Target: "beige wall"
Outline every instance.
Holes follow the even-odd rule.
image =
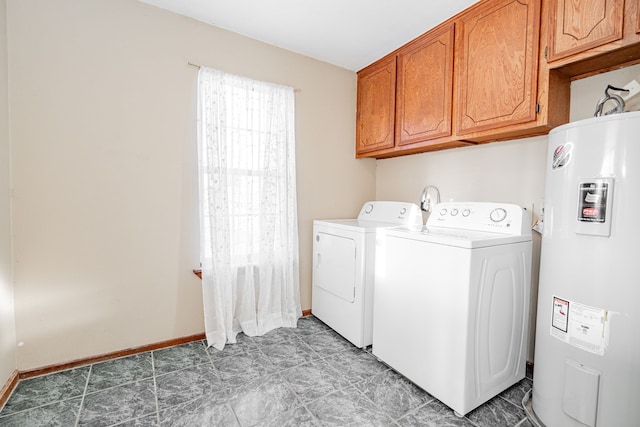
[[[198,265],[197,194],[195,136],[195,96],[197,69],[187,65],[187,61],[296,88],[296,122],[302,306],[310,309],[311,222],[313,218],[354,216],[364,201],[375,196],[375,160],[354,160],[356,74],[131,0],[58,0],[54,2],[31,0],[8,0],[9,70],[14,201],[13,208],[15,303],[19,369],[24,370],[202,332],[203,322],[200,282],[190,271]]]
[[[538,217],[544,196],[544,180],[547,144],[547,136],[538,137],[416,155],[378,161],[376,177],[376,199],[402,200],[418,202],[424,185],[431,184],[437,186],[440,190],[443,201],[488,201],[516,203],[534,212],[534,216]],[[571,121],[592,117],[597,102],[603,95],[607,84],[623,86],[635,77],[640,83],[640,66],[634,66],[572,82],[571,98]],[[533,359],[540,245],[540,236],[534,232],[534,253],[532,269],[532,299],[529,332],[529,361]]]
[[[11,274],[11,233],[10,210],[10,151],[9,140],[7,66],[6,13],[6,0],[0,0],[0,389],[16,369],[15,340],[15,328],[13,306],[13,286]]]

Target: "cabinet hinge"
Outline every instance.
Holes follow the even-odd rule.
[[[544,58],[547,59],[548,57],[548,46],[545,46],[544,54]]]
[[[541,108],[541,107],[539,103],[537,103],[536,106],[536,114],[540,114]]]

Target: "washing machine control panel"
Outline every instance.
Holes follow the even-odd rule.
[[[512,204],[476,202],[446,202],[438,205],[427,220],[427,227],[445,227],[469,230],[502,233],[515,235],[530,234],[530,220],[526,210],[519,206]]]

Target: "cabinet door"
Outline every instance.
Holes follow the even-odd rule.
[[[396,115],[396,145],[405,145],[451,135],[451,124],[453,88],[453,54],[454,32],[453,24],[449,24],[441,29],[429,33],[423,37],[418,39],[399,52],[398,59],[398,71]]]
[[[488,2],[482,6],[472,9],[461,17],[456,26],[456,56],[458,100],[457,133],[461,135],[522,123],[534,121],[536,117],[540,0],[502,0]]]
[[[548,57],[549,62],[587,50],[623,38],[623,20],[624,0],[551,0],[551,15],[549,48]]]
[[[356,134],[356,154],[394,147],[394,133],[396,74],[396,55],[393,56],[362,70],[358,74],[357,101]]]
[[[636,33],[640,33],[640,0],[637,0],[636,11],[636,16],[635,29]]]

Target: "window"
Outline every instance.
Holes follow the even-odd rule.
[[[206,331],[209,344],[221,348],[227,342],[233,342],[236,333],[242,330],[249,335],[258,335],[280,326],[294,326],[301,313],[299,298],[298,246],[295,169],[294,95],[292,88],[266,83],[203,68],[199,75],[198,112],[201,224],[201,253]]]

